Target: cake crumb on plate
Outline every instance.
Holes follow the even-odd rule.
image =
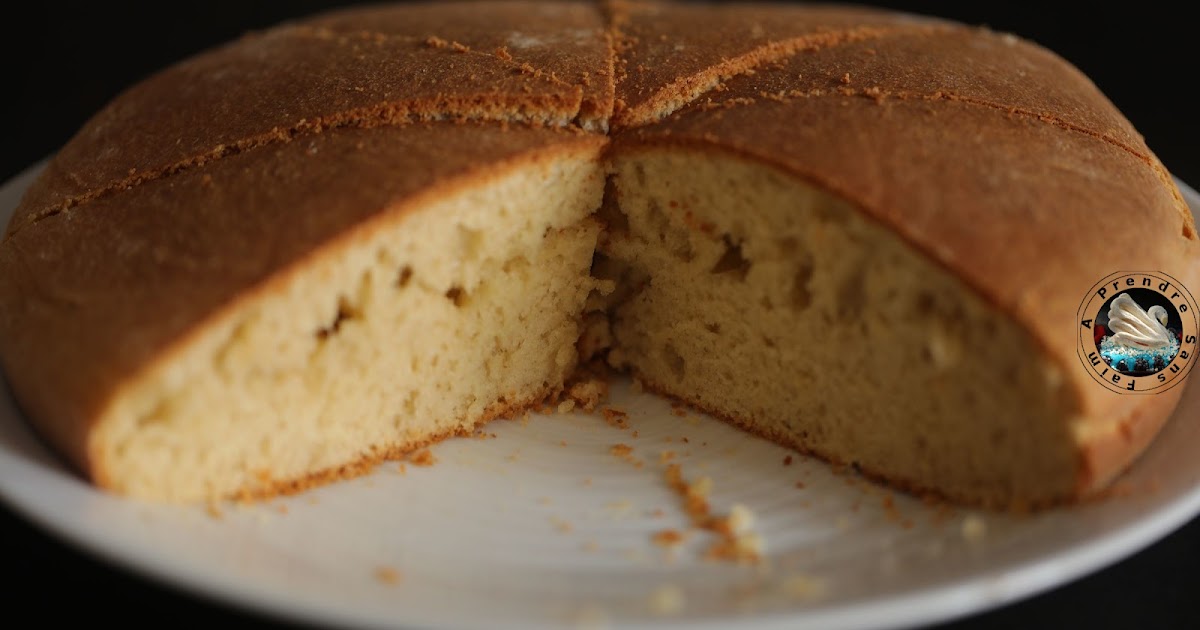
[[[961,526],[961,533],[964,539],[971,543],[976,543],[981,542],[986,538],[987,532],[987,527],[986,522],[981,516],[974,514],[970,514],[963,519]]]
[[[651,611],[658,615],[666,616],[678,614],[683,610],[685,602],[685,594],[682,588],[673,584],[666,584],[661,586],[652,593],[649,602]]]
[[[654,544],[664,547],[672,547],[680,544],[685,540],[685,535],[680,531],[673,529],[665,529],[657,532],[653,534],[651,539]]]
[[[400,583],[402,579],[400,572],[393,568],[388,566],[381,566],[375,569],[374,575],[376,580],[383,584],[390,585],[395,585]]]
[[[434,465],[437,461],[436,458],[428,448],[424,448],[414,453],[409,456],[409,461],[416,466],[427,467]]]

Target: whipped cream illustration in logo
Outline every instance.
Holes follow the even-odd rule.
[[[1168,312],[1162,305],[1154,305],[1144,310],[1129,293],[1122,293],[1112,300],[1108,309],[1106,328],[1112,334],[1104,336],[1099,340],[1098,348],[1105,362],[1116,370],[1128,374],[1147,374],[1157,372],[1167,366],[1178,353],[1180,340],[1175,331],[1168,327],[1170,317]]]
[[[1152,306],[1148,311],[1142,309],[1127,292],[1116,297],[1110,304],[1108,326],[1114,333],[1111,338],[1114,344],[1134,348],[1160,348],[1170,345],[1175,339],[1166,327],[1168,320],[1168,314],[1165,308],[1159,305]]]

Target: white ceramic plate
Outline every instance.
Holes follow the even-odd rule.
[[[1133,491],[1101,502],[1025,517],[978,515],[929,506],[796,455],[784,466],[786,451],[692,412],[682,419],[663,401],[616,386],[611,404],[630,413],[628,430],[608,425],[598,415],[534,416],[528,422],[496,421],[485,428],[495,439],[455,439],[436,446],[433,467],[382,465],[370,476],[264,504],[206,509],[139,504],[99,493],[65,468],[31,433],[7,391],[0,399],[0,494],[10,505],[47,529],[97,554],[152,577],[285,618],[346,626],[511,627],[624,624],[668,626],[685,623],[711,627],[896,627],[946,619],[996,606],[1052,587],[1127,556],[1177,528],[1200,510],[1200,387],[1193,383],[1166,431],[1121,483]],[[664,480],[663,451],[671,451],[688,479],[712,478],[712,505],[719,514],[742,502],[758,516],[755,528],[765,541],[765,562],[755,567],[701,559],[712,538],[697,532],[673,553],[651,541],[654,532],[688,526],[680,501]],[[0,222],[4,222],[35,174],[32,169],[0,189]],[[616,443],[634,447],[626,459],[609,453]],[[1200,207],[1200,196],[1184,189],[1192,208]]]

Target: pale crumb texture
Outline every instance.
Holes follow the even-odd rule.
[[[1068,424],[1073,399],[1029,335],[946,271],[843,201],[760,163],[677,147],[618,154],[606,179],[594,154],[546,160],[454,192],[313,257],[267,292],[241,303],[116,396],[93,437],[105,487],[126,495],[182,501],[270,494],[363,471],[362,465],[418,449],[446,436],[470,433],[478,423],[547,401],[560,411],[600,409],[606,423],[621,430],[631,429],[626,412],[600,405],[608,395],[604,376],[580,368],[580,356],[633,372],[636,383],[677,398],[672,414],[687,417],[686,402],[782,444],[848,465],[904,488],[926,490],[977,505],[1043,504],[1073,495],[1079,478],[1079,454]],[[733,539],[726,546],[738,557],[755,543]],[[701,503],[708,493],[700,479],[686,492]],[[611,453],[642,466],[623,444]]]
[[[731,508],[730,513],[728,518],[729,528],[733,534],[738,535],[746,533],[750,531],[754,524],[755,518],[753,512],[748,508],[741,504],[734,504]]]
[[[568,389],[567,394],[570,400],[586,411],[591,412],[607,399],[609,392],[609,386],[607,380],[600,376],[588,375],[588,376],[571,384]]]
[[[980,543],[987,537],[987,524],[982,516],[975,514],[965,516],[961,524],[961,533],[964,539],[971,543]]]
[[[763,556],[765,548],[765,544],[761,535],[755,532],[748,532],[736,535],[734,547],[736,558],[744,561],[755,562]]]
[[[685,512],[690,519],[692,527],[714,533],[718,537],[703,554],[705,559],[715,561],[727,561],[739,564],[759,564],[764,556],[765,542],[760,534],[752,530],[754,519],[753,512],[744,505],[735,504],[728,515],[721,516],[713,514],[708,499],[712,490],[713,483],[710,477],[702,477],[691,483],[684,478],[680,464],[668,464],[664,472],[667,485],[683,499]],[[661,545],[672,540],[668,532],[660,532],[651,539]]]
[[[590,217],[604,179],[591,152],[532,163],[445,196],[357,238],[352,246],[310,259],[277,290],[242,305],[228,318],[204,329],[203,336],[118,397],[103,420],[95,442],[102,451],[106,485],[123,495],[181,501],[269,492],[314,475],[332,477],[362,461],[390,457],[448,435],[469,433],[477,423],[525,406],[561,389],[576,365],[575,343],[581,333],[578,315],[596,284],[588,273],[600,227]]]
[[[665,584],[656,589],[651,595],[649,603],[650,610],[656,615],[665,616],[676,615],[683,611],[686,602],[685,591],[677,585],[671,584]]]
[[[619,155],[615,164],[615,216],[608,216],[598,276],[619,279],[609,307],[614,344],[621,350],[620,361],[649,386],[769,438],[913,489],[935,489],[954,499],[985,505],[1009,505],[1016,496],[1037,503],[1071,495],[1078,480],[1076,445],[1064,422],[1072,399],[1059,382],[1047,381],[1044,352],[1024,330],[992,308],[960,281],[846,203],[782,173],[735,158],[674,148]],[[995,383],[1003,373],[1003,386],[981,387],[979,383]]]

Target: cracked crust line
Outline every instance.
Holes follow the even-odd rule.
[[[548,102],[530,112],[527,103],[494,104],[499,112],[479,112],[467,98],[457,106],[440,109],[421,107],[421,101],[384,102],[370,107],[349,110],[314,120],[306,120],[287,128],[277,128],[265,133],[218,146],[204,154],[190,157],[159,169],[143,171],[28,215],[24,221],[10,228],[1,243],[5,244],[22,231],[46,219],[94,201],[228,157],[265,147],[285,144],[300,139],[315,136],[329,130],[353,128],[362,129],[404,126],[423,123],[443,123],[458,124],[475,121],[524,124],[537,127],[551,126],[567,132],[590,133],[572,126],[582,102],[577,92],[572,113],[555,120],[545,121],[550,116],[537,116],[542,111],[553,111],[553,103]],[[447,99],[434,105],[450,105],[454,99]]]
[[[803,52],[817,53],[853,43],[882,39],[895,35],[911,35],[926,36],[939,33],[957,31],[963,27],[943,25],[906,26],[876,27],[862,26],[839,31],[815,33],[767,43],[731,59],[726,59],[697,73],[679,78],[662,87],[649,99],[638,107],[625,110],[614,116],[614,125],[621,127],[636,127],[654,123],[673,114],[718,88],[725,80],[753,72],[764,65],[781,62]]]
[[[454,40],[445,39],[437,35],[430,35],[423,38],[418,36],[391,34],[378,31],[362,30],[350,32],[337,31],[329,28],[298,24],[294,28],[298,34],[319,39],[337,39],[340,44],[352,39],[367,43],[401,42],[436,49],[442,49],[452,53],[488,58],[499,62],[506,68],[537,79],[545,80],[554,85],[586,92],[587,83],[583,80],[572,82],[559,78],[556,72],[538,67],[525,60],[515,62],[507,47],[500,47],[491,52],[478,50]],[[571,123],[590,131],[599,130],[606,133],[612,115],[611,108],[593,120],[584,119],[587,113],[582,106]],[[608,42],[609,55],[605,70],[612,74],[614,52],[606,29],[599,34]],[[590,4],[599,12],[601,8],[596,4]],[[608,94],[610,101],[613,94]]]
[[[496,52],[485,52],[453,40],[442,38],[435,34],[424,37],[394,34],[365,30],[346,32],[337,31],[329,28],[305,25],[297,25],[292,27],[295,34],[305,37],[326,40],[335,39],[341,44],[356,40],[366,43],[402,42],[425,48],[445,50],[447,52],[488,58],[499,62],[505,67],[563,87],[582,89],[582,84],[565,81],[559,78],[556,73],[539,68],[527,62],[513,61],[510,54],[507,59]]]
[[[443,120],[493,120],[501,122],[536,122],[533,117],[477,117],[461,115],[450,109],[383,124],[356,124],[352,121],[340,124],[338,119],[355,117],[355,113],[367,111],[365,118],[376,118],[369,111],[359,109],[334,113],[317,121],[305,121],[287,129],[274,129],[267,133],[240,139],[232,143],[221,145],[206,153],[189,157],[160,169],[142,172],[70,198],[58,204],[35,212],[22,223],[10,229],[0,243],[6,243],[20,231],[49,217],[125,190],[233,155],[257,148],[336,128],[402,125]],[[341,45],[354,39],[367,43],[402,42],[424,47],[445,49],[450,52],[490,58],[515,71],[558,86],[575,89],[577,98],[582,101],[583,85],[561,80],[556,74],[533,66],[527,62],[516,62],[494,53],[481,52],[459,43],[432,35],[424,37],[390,34],[374,31],[339,32],[329,28],[304,25],[291,25],[286,32],[291,36],[329,40],[335,38]],[[575,103],[575,115],[568,121],[554,121],[559,126],[581,125],[582,102]],[[375,106],[381,110],[391,109],[389,102]]]
[[[630,5],[622,0],[601,0],[599,7],[605,21],[605,32],[608,39],[610,48],[614,83],[614,119],[625,107],[625,103],[617,99],[616,88],[625,80],[628,61],[623,54],[632,44],[631,39],[623,33],[622,28],[629,20],[629,15],[625,9]]]
[[[760,93],[761,99],[779,102],[836,96],[866,98],[881,103],[887,101],[952,101],[989,109],[1050,125],[1069,132],[1082,134],[1106,143],[1132,155],[1150,167],[1171,192],[1184,219],[1195,230],[1194,220],[1186,203],[1166,168],[1151,154],[1145,153],[1109,135],[1075,124],[1052,115],[988,100],[960,95],[950,91],[942,90],[926,93],[887,91],[877,88],[846,88],[818,89],[804,91],[795,90],[779,93]],[[679,118],[694,112],[701,112],[750,105],[757,101],[747,98],[735,98],[720,102],[692,103],[694,109],[677,111],[672,117]]]
[[[602,31],[607,51],[605,71],[611,79],[611,91],[609,95],[609,105],[608,110],[604,117],[603,123],[605,132],[609,131],[617,106],[616,97],[617,99],[616,89],[618,81],[617,70],[621,62],[614,22],[615,18],[610,8],[611,0],[599,0],[591,4],[599,15],[603,24]]]
[[[664,119],[689,114],[688,108],[732,78],[750,72],[766,64],[779,62],[800,53],[827,50],[845,44],[903,34],[934,34],[963,28],[955,25],[887,27],[863,27],[831,33],[822,33],[773,42],[662,87],[657,94],[639,108],[627,110],[614,91],[626,76],[628,40],[620,28],[629,20],[626,0],[602,0],[593,4],[604,18],[604,34],[609,48],[609,69],[614,78],[613,110],[607,122],[614,126],[630,128],[644,126]],[[217,147],[205,154],[194,156],[157,170],[141,172],[32,214],[23,223],[11,228],[0,243],[5,243],[24,229],[50,217],[125,190],[227,157],[265,146],[284,143],[331,129],[393,126],[442,121],[486,121],[506,123],[544,124],[533,115],[474,116],[449,110],[422,112],[419,103],[401,101],[341,112],[313,121],[304,121],[287,129],[279,129]],[[1145,162],[1171,192],[1186,223],[1195,231],[1195,223],[1169,173],[1158,160],[1112,137],[1050,115],[944,91],[925,94],[844,89],[762,95],[777,100],[835,95],[864,97],[879,100],[950,100],[997,110],[1096,138],[1127,152]],[[538,69],[527,63],[519,63],[432,36],[424,38],[369,31],[342,33],[323,27],[293,25],[293,34],[318,38],[359,39],[366,42],[402,41],[495,59],[506,66],[560,86],[577,88],[574,117],[552,123],[569,131],[579,126],[582,109],[582,85],[564,82],[553,73]],[[719,104],[700,104],[692,112],[748,104],[753,99],[736,99]],[[687,92],[686,98],[672,97],[672,92]],[[659,108],[672,107],[669,111],[656,111],[656,103]]]

